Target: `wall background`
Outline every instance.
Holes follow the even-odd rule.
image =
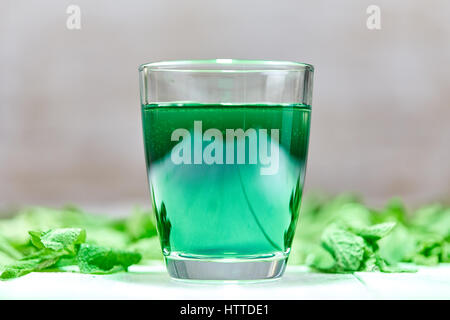
[[[206,58],[277,59],[309,62],[316,66],[307,189],[322,189],[329,192],[360,191],[370,203],[379,204],[394,195],[404,196],[411,205],[450,196],[450,2],[444,0],[422,1],[418,0],[390,1],[386,0],[302,1],[234,0],[220,1],[128,0],[110,1],[102,0],[42,1],[4,0],[0,3],[0,207],[18,204],[39,204],[56,205],[69,202],[82,204],[148,203],[139,107],[137,66],[141,63],[160,60]],[[382,29],[374,32],[366,28],[366,9],[371,3],[381,6]],[[69,4],[80,5],[82,30],[66,29],[66,9]]]

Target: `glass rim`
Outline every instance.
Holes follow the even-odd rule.
[[[305,71],[314,72],[314,66],[310,64],[298,62],[273,60],[256,60],[234,59],[207,59],[203,60],[199,59],[195,60],[176,60],[152,62],[139,65],[139,71],[149,71],[153,72],[157,71],[174,72],[241,72],[245,73],[250,72],[298,72]]]

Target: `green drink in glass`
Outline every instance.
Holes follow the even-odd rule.
[[[151,197],[162,248],[169,273],[172,277],[181,279],[234,280],[267,279],[280,277],[284,271],[298,218],[305,173],[308,145],[311,107],[312,65],[284,62],[230,60],[219,59],[202,61],[179,61],[148,64],[141,66],[141,88],[143,133]]]

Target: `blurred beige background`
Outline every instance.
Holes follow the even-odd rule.
[[[308,62],[316,66],[307,190],[320,189],[334,193],[348,190],[361,192],[372,204],[380,204],[393,195],[403,196],[412,205],[450,195],[450,2],[446,0],[423,1],[355,0],[334,1],[202,0],[179,1],[169,0],[98,0],[48,1],[1,0],[0,5],[0,207],[21,204],[41,204],[56,205],[69,202],[82,204],[148,203],[147,189],[140,119],[137,66],[144,62],[174,59],[214,58],[275,59]],[[372,3],[381,7],[381,30],[368,30],[366,8]],[[68,30],[66,9],[71,3],[81,7],[81,30]]]

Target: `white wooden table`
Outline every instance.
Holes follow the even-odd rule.
[[[433,267],[423,267],[416,273],[401,273],[395,274],[373,273],[337,274],[323,274],[311,272],[306,267],[296,266],[289,266],[283,278],[273,281],[261,283],[188,283],[170,279],[162,263],[155,263],[149,266],[135,266],[130,268],[130,272],[107,275],[85,275],[71,272],[57,273],[32,273],[17,279],[0,282],[0,300],[9,299],[232,299],[236,300],[243,299],[450,299],[450,264]]]

